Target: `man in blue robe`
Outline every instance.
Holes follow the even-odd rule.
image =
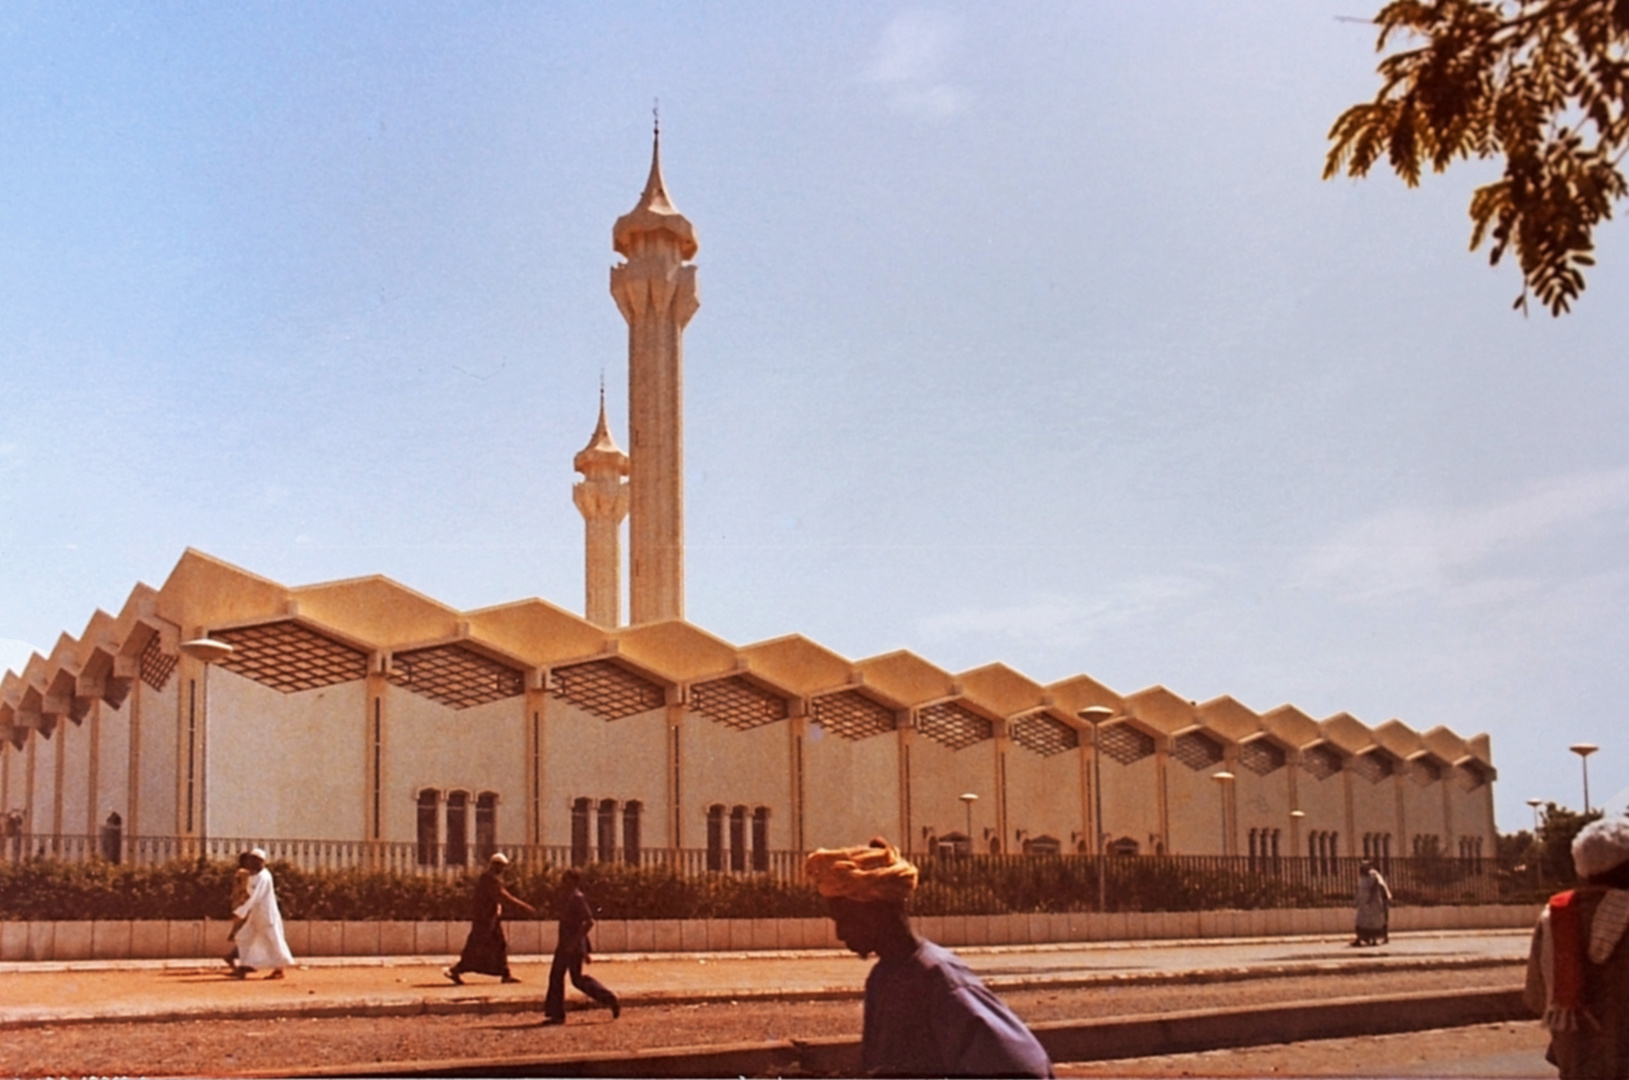
[[[960,1076],[1052,1077],[1050,1058],[1028,1028],[953,953],[914,934],[906,914],[906,900],[917,884],[917,870],[882,839],[863,847],[817,850],[806,860],[806,871],[824,898],[840,939],[858,955],[879,957],[866,982],[861,1070],[866,1075],[943,1077]]]

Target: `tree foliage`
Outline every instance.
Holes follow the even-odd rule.
[[[1593,265],[1593,231],[1629,189],[1620,166],[1629,140],[1629,0],[1392,0],[1376,16],[1379,53],[1401,38],[1409,47],[1385,56],[1377,67],[1383,84],[1372,101],[1347,108],[1332,126],[1324,175],[1363,177],[1382,156],[1409,186],[1416,186],[1426,165],[1439,174],[1457,159],[1504,159],[1503,176],[1475,190],[1470,205],[1472,251],[1490,240],[1490,263],[1496,265],[1509,250],[1521,267],[1523,287],[1513,306],[1526,313],[1530,293],[1559,317],[1585,289],[1583,269]]]

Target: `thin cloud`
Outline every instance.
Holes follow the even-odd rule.
[[[1089,642],[1106,629],[1151,623],[1184,606],[1212,589],[1206,581],[1179,575],[1158,575],[1133,579],[1120,584],[1107,595],[1087,600],[1070,596],[1039,596],[1026,603],[994,608],[965,608],[917,621],[917,631],[922,638],[935,643],[971,637],[995,638],[1011,642],[1043,642],[1050,645],[1073,646]]]
[[[969,97],[942,74],[961,35],[958,21],[941,12],[907,11],[896,16],[886,28],[863,75],[865,81],[889,87],[889,107],[897,113],[932,122],[947,119],[965,110]]]
[[[1629,468],[1563,476],[1536,485],[1505,501],[1466,507],[1395,507],[1358,522],[1316,548],[1301,564],[1299,578],[1304,586],[1331,592],[1350,602],[1372,602],[1434,594],[1463,605],[1504,601],[1542,588],[1543,580],[1535,574],[1497,573],[1490,564],[1502,559],[1520,557],[1564,537],[1575,537],[1622,525],[1629,516]]]

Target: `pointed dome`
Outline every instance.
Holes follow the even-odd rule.
[[[692,225],[673,205],[666,191],[660,167],[658,130],[653,137],[653,150],[651,168],[644,190],[635,208],[618,219],[613,228],[613,248],[620,254],[630,257],[632,236],[639,233],[665,231],[679,240],[681,259],[688,260],[694,257],[699,247]]]
[[[618,474],[625,475],[629,472],[629,458],[617,445],[608,428],[605,405],[603,385],[600,391],[600,405],[597,425],[588,443],[573,459],[573,468],[587,476],[596,467],[612,466]]]

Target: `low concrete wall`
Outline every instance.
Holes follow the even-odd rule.
[[[1350,933],[1353,914],[1345,908],[1236,911],[1038,914],[991,916],[926,916],[912,920],[924,937],[951,947],[1103,941],[1258,937]],[[225,954],[230,922],[217,920],[0,922],[0,961],[41,961],[214,958]],[[593,931],[595,951],[603,953],[795,950],[841,947],[827,918],[802,919],[696,920],[604,920]],[[285,924],[289,945],[296,957],[449,955],[460,951],[468,925],[462,922],[429,922],[292,920]],[[1532,926],[1539,909],[1531,905],[1485,905],[1464,907],[1397,908],[1392,911],[1392,930],[1411,931],[1522,928]],[[512,955],[547,954],[555,947],[556,926],[554,922],[520,921],[507,923]]]

